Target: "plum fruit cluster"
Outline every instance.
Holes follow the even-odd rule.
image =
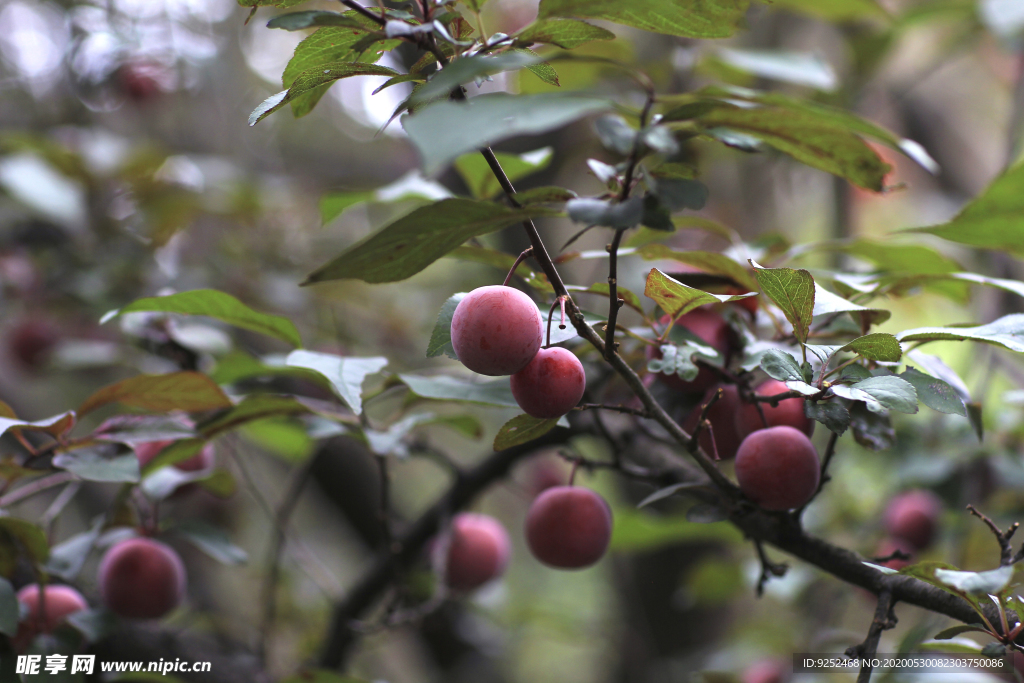
[[[542,349],[544,326],[539,309],[526,294],[507,285],[479,287],[465,296],[456,307],[451,324],[451,342],[457,357],[467,368],[480,374],[492,376],[511,375],[511,389],[516,402],[527,414],[540,419],[556,418],[565,414],[578,404],[585,390],[585,374],[582,364],[576,356],[564,348],[554,347]]]

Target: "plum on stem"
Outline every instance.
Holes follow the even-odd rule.
[[[511,543],[505,528],[494,518],[487,515],[472,513],[462,513],[453,518],[445,565],[445,582],[453,589],[464,591],[473,590],[503,574],[507,567],[511,551]]]
[[[586,383],[584,368],[578,358],[568,350],[560,347],[539,350],[526,367],[512,375],[510,382],[513,396],[518,404],[527,414],[540,419],[551,419],[563,416],[577,405],[584,394]]]
[[[805,504],[815,495],[820,479],[820,466],[817,451],[805,433],[788,426],[777,426],[753,432],[745,438],[738,449],[735,462],[735,470],[740,489],[746,496],[766,510],[782,511],[799,507]]]
[[[572,486],[557,486],[545,490],[530,505],[527,515],[525,529],[527,543],[533,555],[542,563],[555,568],[568,569],[580,569],[593,565],[606,553],[611,538],[612,524],[611,509],[603,498],[593,490]]]
[[[98,583],[103,603],[114,613],[120,616],[133,619],[154,619],[161,618],[179,605],[184,599],[186,588],[186,573],[184,565],[177,552],[163,543],[147,538],[133,538],[116,543],[105,554],[100,563],[98,573]]]
[[[457,357],[469,369],[480,374],[492,376],[510,375],[522,369],[533,359],[542,344],[543,324],[539,309],[529,297],[519,290],[501,285],[479,287],[465,296],[456,307],[451,324],[451,342]]]

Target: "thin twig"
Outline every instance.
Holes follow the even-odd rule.
[[[379,486],[379,494],[380,498],[378,512],[378,516],[380,521],[383,545],[387,552],[394,552],[392,530],[390,520],[390,477],[388,469],[387,457],[383,455],[375,455],[380,479]]]
[[[1010,540],[1020,526],[1016,521],[1004,532],[988,517],[980,512],[973,505],[969,504],[965,507],[972,514],[980,519],[989,527],[999,544],[1001,557],[1000,566],[1007,566],[1021,560],[1024,555],[1024,545],[1018,555],[1014,556]]]
[[[756,588],[756,593],[758,597],[762,597],[764,592],[764,587],[771,577],[782,577],[788,572],[788,565],[784,563],[775,563],[769,560],[760,540],[755,540],[754,543],[761,565],[761,571]]]
[[[618,312],[625,302],[617,293],[617,255],[625,228],[620,228],[615,231],[613,241],[606,247],[609,254],[609,268],[607,281],[609,288],[609,309],[608,320],[606,325],[605,352],[606,359],[617,351],[618,345],[614,340]]]
[[[49,532],[50,526],[79,491],[83,482],[75,480],[70,482],[58,495],[44,513],[40,519],[40,525]]]
[[[382,16],[373,13],[353,0],[340,0],[342,4],[352,9],[383,27],[386,23],[386,19]]]
[[[687,450],[692,451],[696,449],[699,443],[699,438],[701,430],[706,428],[710,430],[710,423],[707,418],[709,412],[711,408],[724,394],[723,389],[719,388],[712,395],[708,401],[701,406],[701,411],[697,425],[694,430],[687,445]],[[714,436],[712,433],[712,441],[714,444]]]
[[[280,570],[280,557],[285,544],[288,522],[299,501],[302,491],[310,476],[315,458],[310,457],[302,468],[296,471],[277,509],[273,519],[274,525],[272,538],[266,557],[266,575],[262,586],[263,610],[258,647],[258,655],[261,661],[265,663],[267,645],[276,615],[276,596]]]
[[[856,683],[869,683],[873,668],[871,662],[876,653],[882,632],[893,628],[897,624],[897,620],[893,611],[894,605],[893,596],[890,588],[883,588],[878,595],[878,600],[875,613],[866,638],[861,644],[848,648],[845,653],[852,658],[861,658],[862,663]]]

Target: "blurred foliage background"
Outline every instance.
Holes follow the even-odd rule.
[[[181,349],[202,369],[227,378],[259,361],[272,366],[286,349],[265,338],[188,320],[126,318],[99,325],[102,314],[142,296],[210,287],[231,293],[255,308],[291,317],[309,348],[388,358],[392,373],[456,365],[423,353],[438,310],[452,293],[502,281],[504,269],[447,257],[404,283],[371,286],[350,280],[300,289],[298,282],[340,249],[426,200],[470,191],[456,169],[424,179],[399,124],[384,125],[407,92],[402,84],[372,96],[383,77],[341,80],[310,115],[297,120],[281,114],[250,130],[247,112],[279,88],[280,73],[303,34],[265,29],[273,10],[262,10],[246,25],[247,10],[228,0],[1,0],[0,9],[0,300],[2,311],[0,398],[29,420],[71,409],[103,383],[181,366],[166,350]],[[934,175],[889,151],[891,191],[873,195],[775,153],[753,154],[696,141],[688,150],[710,192],[700,216],[733,228],[756,254],[777,255],[800,243],[786,265],[899,270],[901,261],[1024,280],[1020,260],[894,231],[944,222],[1020,154],[1024,112],[1024,13],[1016,0],[779,0],[749,9],[746,29],[728,41],[694,41],[612,27],[625,40],[592,44],[581,51],[636,62],[669,94],[719,82],[789,92],[848,108],[921,144],[942,168]],[[835,579],[798,565],[756,600],[757,557],[732,526],[686,522],[678,501],[633,509],[650,490],[601,473],[581,476],[614,502],[616,521],[612,555],[591,570],[554,572],[529,559],[520,532],[526,506],[543,477],[566,478],[568,466],[552,452],[541,452],[474,505],[504,521],[514,538],[513,563],[506,578],[469,598],[447,605],[420,624],[369,632],[357,648],[351,672],[366,679],[395,681],[682,681],[701,669],[739,675],[755,661],[807,651],[838,652],[861,640],[875,603]],[[251,558],[245,566],[223,566],[182,546],[191,579],[189,603],[171,624],[254,646],[261,641],[262,583],[274,509],[295,469],[312,458],[315,475],[288,527],[276,625],[266,636],[268,668],[282,676],[316,655],[331,610],[380,541],[374,526],[377,467],[365,446],[340,436],[321,448],[296,422],[274,418],[218,441],[218,458],[237,480],[235,495],[221,499],[200,490],[170,503],[178,517],[215,520]],[[960,510],[971,501],[1005,524],[1024,514],[1024,380],[1020,361],[986,346],[938,343],[928,349],[960,373],[982,411],[986,435],[980,442],[965,419],[926,411],[897,420],[898,445],[877,454],[843,440],[828,493],[809,510],[808,526],[839,544],[871,556],[881,538],[880,511],[894,492],[914,485],[933,489],[947,504],[941,539],[928,555],[971,570],[994,567],[998,552],[987,530]],[[408,444],[413,457],[392,460],[393,500],[399,522],[415,518],[451,480],[443,457],[468,465],[488,454],[494,433],[515,409],[460,407],[480,424],[466,435],[432,425],[418,429]],[[547,135],[508,142],[499,151],[527,155],[519,189],[555,184],[593,195],[603,188],[585,161],[607,159],[587,121]],[[983,323],[1023,309],[1020,297],[962,284],[891,297],[892,318],[881,331],[953,322]],[[636,99],[620,73],[591,64],[558,65],[562,88],[593,90]],[[605,279],[600,254],[608,237],[595,229],[569,247],[583,254],[561,265],[566,281],[585,286]],[[51,531],[54,542],[80,532],[109,499],[101,488],[79,495]],[[944,619],[902,606],[900,626],[883,640],[882,652],[933,635]],[[534,0],[490,0],[482,16],[488,27],[510,33],[536,16]],[[527,73],[499,75],[471,90],[537,92],[551,87]],[[367,406],[370,420],[387,425],[408,396],[392,387]],[[680,230],[668,242],[675,248],[721,250],[729,243],[704,231]],[[638,292],[649,268],[674,265],[623,257],[618,281]],[[566,219],[543,219],[540,230],[555,251],[578,230]],[[512,228],[480,241],[513,255],[529,244]],[[578,436],[571,449],[591,457],[606,457],[606,442]],[[41,495],[12,511],[38,519],[53,498]],[[419,56],[405,46],[386,58],[411,65]]]

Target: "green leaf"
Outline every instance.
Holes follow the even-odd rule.
[[[42,528],[26,520],[0,514],[0,527],[20,542],[34,563],[38,565],[44,564],[49,557],[50,547],[45,533]]]
[[[341,79],[360,75],[397,76],[399,73],[390,68],[373,64],[354,62],[330,62],[300,73],[288,88],[267,98],[249,116],[248,122],[251,127],[299,96]]]
[[[343,213],[349,207],[375,199],[376,193],[372,191],[358,191],[354,192],[337,192],[324,195],[321,199],[320,203],[321,223],[325,225]]]
[[[129,453],[112,457],[104,457],[107,449],[97,448],[88,448],[59,454],[53,458],[53,466],[66,470],[85,480],[104,482],[125,482],[134,483],[140,480],[139,461],[134,453]]]
[[[503,378],[491,381],[470,381],[448,376],[427,377],[405,374],[398,376],[416,396],[429,399],[460,401],[506,407],[519,407],[512,395],[508,380]]]
[[[85,400],[78,409],[78,414],[83,415],[107,404],[118,402],[129,407],[158,412],[168,412],[174,410],[190,412],[229,407],[233,404],[219,387],[208,376],[197,372],[186,371],[159,375],[139,375],[100,389]]]
[[[584,116],[612,108],[608,99],[572,94],[553,93],[514,96],[504,93],[494,93],[475,97],[466,102],[441,102],[426,107],[402,119],[402,124],[421,156],[425,173],[433,173],[462,154],[515,136],[539,134],[559,128]]]
[[[257,445],[262,449],[288,462],[297,463],[304,462],[313,452],[316,444],[307,432],[306,426],[299,421],[277,417],[249,422],[241,428],[242,435],[249,441]]]
[[[443,354],[454,360],[458,360],[452,345],[450,332],[452,319],[456,308],[466,293],[457,293],[445,301],[439,313],[427,347],[426,357],[436,357]]]
[[[0,633],[12,637],[17,633],[18,629],[20,610],[19,602],[16,597],[14,589],[10,582],[5,578],[0,577]]]
[[[1014,566],[1004,566],[997,569],[983,572],[975,572],[957,571],[945,569],[936,569],[934,573],[936,579],[943,584],[961,592],[980,596],[997,594],[1005,589],[1013,577]]]
[[[851,351],[869,360],[887,362],[898,362],[902,356],[902,350],[899,342],[894,335],[886,333],[872,333],[858,338],[843,346],[839,351]]]
[[[541,43],[553,44],[563,49],[570,50],[589,42],[597,40],[615,40],[615,34],[607,30],[585,22],[568,19],[549,19],[536,21],[522,29],[514,35],[517,42],[522,44]]]
[[[362,385],[367,376],[380,372],[389,362],[385,357],[371,357],[363,358],[343,357],[331,354],[301,350],[291,352],[286,360],[286,365],[305,368],[315,371],[327,378],[336,392],[357,416],[362,413]]]
[[[542,203],[563,203],[573,199],[577,198],[577,194],[570,190],[564,188],[553,186],[545,186],[515,193],[514,197],[517,202],[522,205],[526,205]]]
[[[945,629],[934,635],[933,640],[948,640],[967,632],[974,632],[987,633],[986,629],[976,626],[962,624]]]
[[[918,341],[976,341],[1005,347],[1011,351],[1024,352],[1024,314],[1009,314],[985,325],[970,327],[925,327],[906,330],[896,335],[901,342]]]
[[[823,120],[818,116],[804,111],[772,107],[746,108],[717,108],[703,115],[697,120],[707,130],[722,128],[752,136],[803,163],[844,178],[861,187],[876,191],[884,190],[884,177],[892,169],[861,138],[848,130]]]
[[[633,197],[623,202],[593,198],[577,198],[566,203],[566,212],[573,221],[590,225],[597,225],[615,228],[628,228],[638,225],[643,217],[644,203],[642,197]]]
[[[230,538],[225,530],[211,525],[200,520],[185,520],[177,525],[174,530],[210,557],[219,562],[226,565],[239,565],[248,562],[248,556],[245,551],[231,543]]]
[[[615,551],[634,552],[649,550],[669,545],[677,545],[682,541],[709,540],[736,544],[742,542],[742,533],[730,524],[696,524],[688,520],[683,516],[671,516],[653,515],[646,512],[616,508],[613,520],[613,528],[610,548]]]
[[[758,289],[757,282],[748,269],[734,260],[720,253],[704,251],[676,251],[667,246],[658,244],[649,244],[637,248],[636,253],[646,260],[656,260],[669,259],[690,265],[710,274],[722,275],[731,279],[738,285],[756,293]],[[624,250],[620,250],[620,256],[630,252]]]
[[[75,412],[68,412],[42,420],[31,422],[15,419],[0,417],[0,436],[12,429],[24,430],[24,429],[44,431],[55,436],[63,435],[73,427],[76,421]]]
[[[748,0],[627,0],[540,0],[538,20],[565,17],[600,19],[658,33],[695,38],[721,38],[731,36],[736,30],[748,7]]]
[[[455,162],[455,167],[475,199],[489,199],[503,191],[487,161],[479,152],[474,152],[461,156]],[[523,178],[548,167],[553,157],[553,148],[545,147],[522,154],[500,153],[494,154],[511,182],[514,183]]]
[[[765,268],[750,260],[755,276],[763,293],[777,305],[792,325],[797,339],[802,343],[806,343],[815,303],[815,284],[813,278],[808,271],[788,268]]]
[[[831,315],[837,313],[849,312],[858,322],[861,326],[882,323],[890,318],[891,312],[884,309],[870,308],[858,305],[832,293],[815,283],[814,290],[814,299],[813,316]]]
[[[887,414],[870,411],[863,402],[855,402],[849,409],[854,438],[857,443],[873,451],[881,451],[892,447],[895,443],[896,436],[890,418]]]
[[[551,64],[545,60],[539,63],[530,65],[524,68],[543,82],[554,87],[560,87],[560,83],[557,72]],[[525,50],[516,49],[515,52],[523,51],[532,54],[536,54],[529,50]]]
[[[655,301],[663,310],[674,318],[678,317],[702,305],[722,303],[741,300],[754,294],[728,295],[716,295],[686,286],[657,269],[653,269],[648,273],[644,294]]]
[[[834,91],[838,85],[838,79],[830,64],[814,53],[776,50],[752,50],[732,48],[719,48],[714,54],[715,58],[725,63],[730,67],[758,77],[781,81],[814,88],[825,91]]]
[[[413,92],[408,101],[413,106],[426,103],[446,95],[460,85],[488,76],[507,71],[514,71],[543,62],[542,58],[526,50],[514,50],[495,55],[479,54],[459,59],[440,70],[424,85]]]
[[[790,354],[778,349],[769,349],[761,356],[760,367],[772,378],[782,382],[791,381],[805,381],[800,367],[800,363]]]
[[[253,394],[246,397],[235,407],[199,424],[198,428],[204,439],[211,439],[221,434],[253,421],[271,417],[280,417],[308,413],[312,410],[290,396],[281,396],[269,394]],[[323,377],[319,373],[315,373],[317,377]],[[163,456],[162,452],[158,459]]]
[[[445,199],[417,209],[352,245],[331,261],[309,275],[303,285],[338,279],[359,279],[369,283],[396,282],[412,276],[471,238],[499,230],[532,217],[552,213],[547,209],[537,206],[521,209],[507,208],[495,203],[463,199]]]
[[[155,472],[164,468],[184,461],[196,455],[206,444],[206,440],[201,438],[191,438],[180,440],[166,447],[155,457],[146,464],[141,470],[141,475],[145,479]]]
[[[909,232],[921,232],[936,235],[947,240],[976,247],[1009,252],[1019,256],[1024,255],[1024,222],[1020,218],[1024,211],[1024,163],[1006,171],[950,221],[942,225],[910,229]]]
[[[894,244],[890,241],[878,241],[859,239],[847,244],[824,243],[823,247],[828,248],[833,246],[844,253],[870,261],[883,270],[897,272],[920,274],[939,274],[950,273],[962,270],[961,266],[954,260],[927,246],[915,244]]]
[[[202,289],[182,292],[166,296],[141,298],[122,308],[106,313],[100,320],[101,325],[113,318],[127,313],[141,311],[156,311],[186,315],[196,315],[210,317],[238,327],[281,339],[296,347],[302,347],[301,338],[294,324],[287,318],[280,316],[260,313],[248,307],[232,295],[212,289]]]
[[[836,22],[867,18],[889,18],[888,13],[874,0],[773,0],[772,7],[779,9],[788,9],[812,15],[830,21]]]
[[[831,431],[839,436],[843,435],[851,423],[851,415],[845,406],[836,402],[820,402],[804,401],[804,411],[806,416],[823,424]]]
[[[921,372],[913,367],[908,367],[899,376],[914,386],[921,403],[936,411],[948,414],[955,414],[966,417],[967,413],[963,400],[955,389],[944,381]]]
[[[310,10],[281,14],[268,21],[267,28],[275,28],[292,31],[313,27],[334,26],[340,26],[364,30],[368,24],[366,20],[361,21],[355,18],[356,12],[342,13],[318,10]]]
[[[543,435],[555,427],[558,422],[558,418],[548,419],[536,418],[526,414],[522,414],[513,418],[504,424],[497,433],[493,445],[494,451],[499,451],[516,446],[527,443]]]
[[[52,547],[50,551],[50,556],[46,566],[46,571],[66,581],[73,581],[81,570],[100,535],[104,522],[101,516],[89,530],[75,535]]]
[[[885,408],[905,413],[913,414],[918,412],[918,404],[916,391],[911,383],[896,376],[877,376],[862,380],[848,387],[833,384],[832,390],[837,396],[857,401],[864,401],[871,412],[879,412]]]

